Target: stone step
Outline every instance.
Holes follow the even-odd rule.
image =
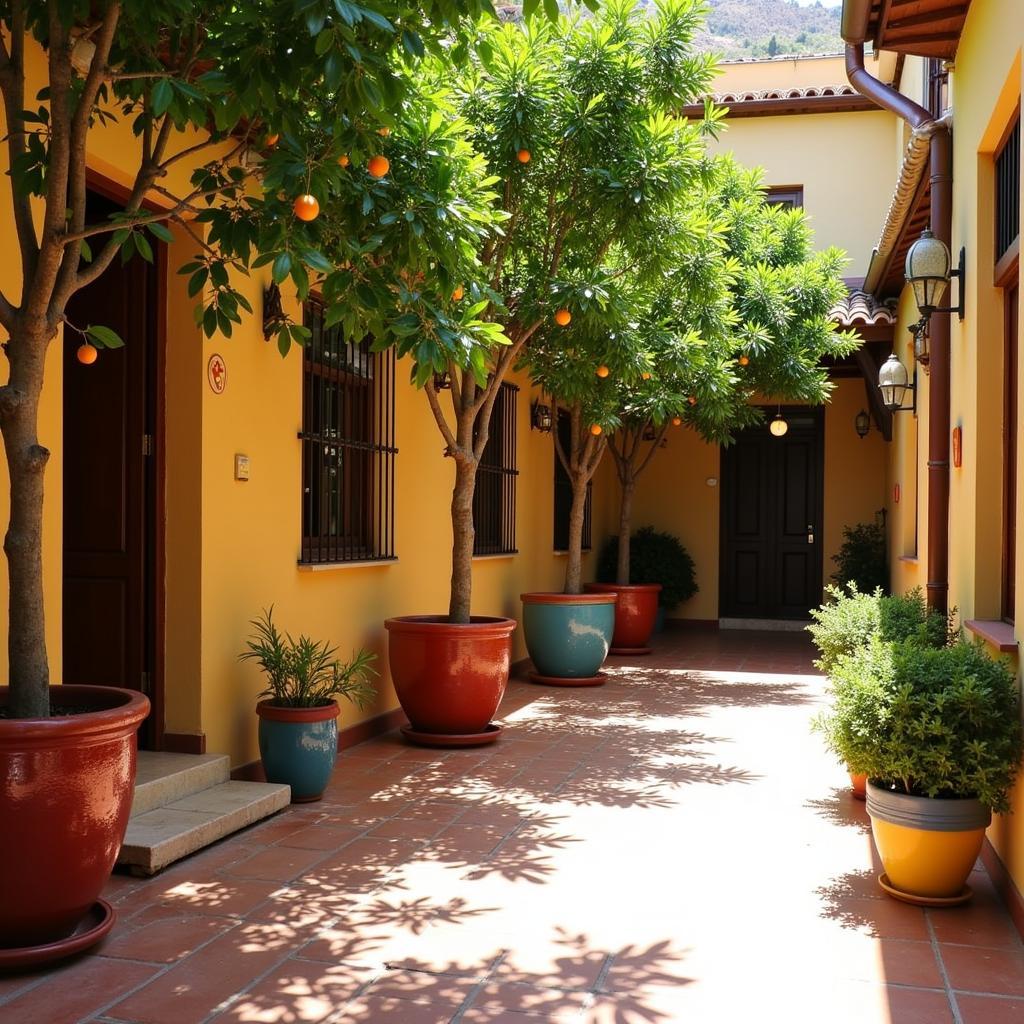
[[[255,782],[227,781],[132,817],[118,859],[118,864],[129,868],[136,874],[151,875],[172,863],[236,831],[277,812],[290,804],[289,786]]]
[[[227,755],[209,754],[201,755],[145,751],[139,751],[136,784],[131,813],[134,817],[228,781],[230,777],[230,759]]]

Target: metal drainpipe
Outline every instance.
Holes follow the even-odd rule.
[[[945,614],[948,608],[949,514],[950,471],[949,456],[950,417],[950,321],[948,313],[931,316],[929,327],[930,341],[929,394],[927,603],[930,608]],[[859,0],[847,0],[843,26],[846,44],[846,67],[849,81],[857,92],[898,116],[917,129],[936,121],[928,111],[868,73],[864,65],[864,41],[867,23],[867,4],[862,19],[846,16],[860,6]],[[939,129],[930,136],[930,227],[935,236],[951,247],[952,193],[952,150],[949,130]],[[851,40],[848,21],[861,21]]]

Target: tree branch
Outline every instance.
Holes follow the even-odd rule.
[[[657,433],[654,441],[651,446],[651,450],[646,455],[632,476],[634,480],[644,471],[659,448],[668,428],[668,422],[664,422]]]
[[[10,19],[10,47],[4,45],[0,57],[0,85],[8,131],[7,137],[9,166],[13,168],[26,151],[26,137],[23,113],[25,106],[25,85],[24,44],[26,29],[26,14],[24,0],[12,0]],[[17,183],[12,177],[12,193],[13,211],[22,264],[23,297],[34,277],[38,251],[38,241],[32,216],[30,196],[17,188]]]
[[[459,445],[444,416],[432,379],[428,379],[424,389],[432,412],[439,429],[443,436],[447,446],[448,452],[453,458],[460,458]]]

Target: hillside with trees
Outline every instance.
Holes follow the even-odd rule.
[[[824,7],[821,3],[802,7],[793,0],[709,0],[710,8],[705,26],[698,36],[698,44],[702,49],[714,51],[725,59],[758,58],[780,55],[841,52],[843,48],[839,30],[841,7]]]

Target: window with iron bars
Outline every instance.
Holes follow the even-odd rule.
[[[1019,114],[995,158],[996,195],[995,200],[996,222],[996,262],[1003,258],[1018,239],[1020,218],[1020,119]]]
[[[554,455],[554,500],[553,535],[554,551],[567,551],[569,544],[569,530],[572,499],[572,486],[570,478],[563,465],[556,449]],[[568,459],[572,444],[571,417],[566,410],[560,408],[557,426],[560,446]],[[592,483],[588,483],[584,509],[584,519],[582,548],[585,552],[591,550],[592,544],[591,527]]]
[[[299,437],[302,447],[302,530],[300,564],[343,563],[394,559],[394,491],[395,429],[394,396],[395,363],[393,351],[373,353],[369,337],[358,341],[346,340],[340,327],[324,325],[324,306],[312,299],[304,307],[304,322],[312,334],[303,351],[303,425]]]
[[[516,554],[516,486],[518,477],[516,443],[516,403],[519,387],[505,381],[500,388],[493,407],[488,438],[477,472],[473,512],[475,534],[474,555]]]

